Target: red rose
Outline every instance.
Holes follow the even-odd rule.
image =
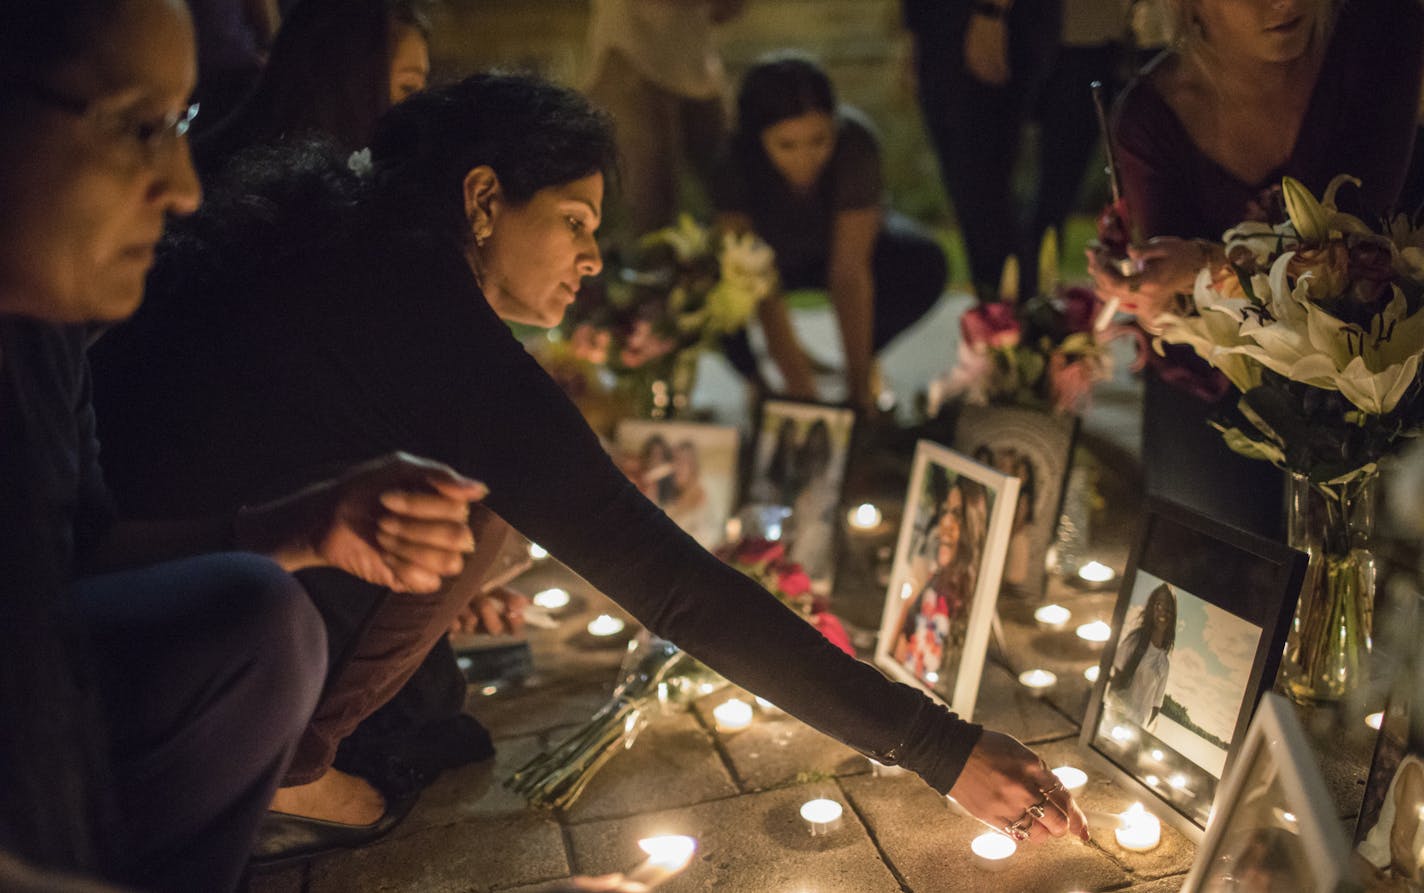
[[[809,577],[800,565],[792,564],[787,568],[778,572],[776,579],[776,587],[785,597],[794,598],[809,592],[812,584]]]
[[[1016,346],[1020,339],[1021,328],[1012,305],[1000,302],[992,302],[979,305],[964,312],[960,320],[961,342],[972,347],[1005,348]]]
[[[848,634],[840,620],[832,614],[828,612],[813,615],[810,622],[829,642],[852,657],[856,656]]]
[[[1096,293],[1090,289],[1082,287],[1073,287],[1065,290],[1062,295],[1064,323],[1069,333],[1087,332],[1091,330],[1100,308],[1100,302]]]
[[[759,565],[781,559],[785,552],[785,545],[778,541],[773,541],[762,538],[749,538],[736,546],[733,552],[733,560],[738,563],[750,565]]]

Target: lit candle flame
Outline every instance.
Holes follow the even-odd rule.
[[[862,503],[849,513],[848,523],[855,529],[864,531],[874,529],[880,525],[883,519],[883,514],[875,505],[868,503]]]

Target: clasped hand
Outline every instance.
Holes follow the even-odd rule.
[[[1071,795],[1038,757],[1011,736],[985,729],[949,795],[974,816],[997,830],[1003,831],[1031,814],[1030,807],[1041,806],[1040,812],[1026,829],[1026,841],[1031,843],[1071,834],[1085,841],[1089,839],[1086,817]]]
[[[1104,300],[1117,298],[1123,311],[1135,314],[1142,321],[1150,324],[1162,313],[1171,309],[1178,294],[1192,293],[1197,274],[1203,265],[1204,258],[1201,246],[1190,240],[1167,236],[1151,238],[1145,245],[1128,247],[1128,255],[1138,272],[1130,276],[1124,275],[1115,267],[1115,256],[1100,247],[1087,249],[1088,269],[1098,293]]]
[[[314,484],[278,501],[239,512],[234,530],[237,547],[269,555],[288,570],[324,565],[338,568],[372,583],[399,591],[430,592],[440,587],[443,578],[458,574],[475,544],[468,523],[470,503],[484,498],[488,491],[484,484],[464,477],[444,465],[400,452],[356,466],[335,479]]]

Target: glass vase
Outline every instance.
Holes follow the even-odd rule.
[[[1339,701],[1361,683],[1371,651],[1376,568],[1372,547],[1378,474],[1372,473],[1340,485],[1315,485],[1305,475],[1292,474],[1288,480],[1287,503],[1288,544],[1309,554],[1309,563],[1294,619],[1281,672],[1285,690],[1293,699],[1304,702]]]

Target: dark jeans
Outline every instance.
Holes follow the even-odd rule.
[[[1019,251],[1020,227],[1011,192],[1011,176],[1019,150],[1022,130],[1055,50],[1061,14],[1059,0],[1018,0],[1010,11],[1008,25],[1010,80],[1002,87],[979,82],[965,70],[963,51],[964,37],[970,16],[970,4],[947,4],[943,15],[935,19],[935,26],[916,35],[916,65],[919,102],[924,122],[940,164],[942,179],[964,238],[972,282],[982,300],[994,298],[1005,258]]]
[[[296,581],[268,560],[246,554],[217,554],[82,579],[72,589],[92,644],[103,713],[110,730],[114,783],[124,841],[113,849],[124,861],[112,871],[116,878],[148,891],[218,891],[234,889],[246,863],[259,821],[266,810],[316,703],[327,665],[322,621]]]
[[[1105,103],[1110,103],[1116,91],[1116,82],[1123,54],[1119,44],[1086,47],[1062,46],[1058,49],[1051,71],[1040,86],[1034,112],[1040,128],[1035,191],[1026,241],[1019,251],[1022,262],[1021,295],[1037,293],[1037,256],[1043,234],[1051,227],[1058,231],[1060,249],[1065,219],[1075,205],[1091,160],[1097,156],[1101,140],[1090,85],[1095,79],[1105,85]]]
[[[898,212],[887,211],[875,244],[872,264],[874,294],[872,350],[877,352],[926,314],[941,297],[948,277],[948,266],[943,249],[929,234],[911,220]],[[744,329],[722,340],[724,352],[731,365],[746,377],[759,381],[755,358]],[[813,269],[780,271],[784,289],[826,288],[826,268],[821,264]]]

